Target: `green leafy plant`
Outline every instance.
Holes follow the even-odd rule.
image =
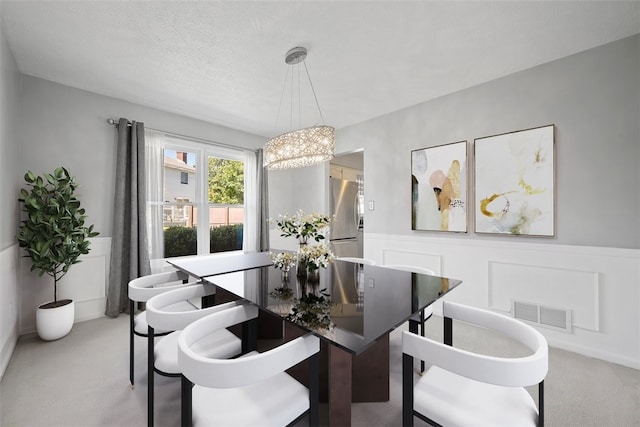
[[[232,225],[212,227],[210,229],[210,253],[229,251],[234,250],[242,250],[243,230],[243,224],[234,224]]]
[[[197,253],[197,227],[171,226],[164,229],[164,256],[168,258],[171,257],[194,255]],[[214,227],[210,227],[210,253],[238,250],[242,250],[243,224]]]
[[[306,214],[304,211],[300,210],[291,216],[287,215],[279,215],[278,219],[271,220],[281,232],[281,237],[288,237],[293,236],[305,245],[310,238],[318,242],[325,239],[325,232],[328,230],[331,219],[329,216],[323,214],[315,213]]]
[[[38,270],[41,277],[45,273],[54,279],[54,306],[58,305],[57,293],[59,280],[66,275],[72,265],[80,262],[79,257],[89,253],[89,238],[97,236],[98,232],[93,231],[94,225],[85,226],[85,209],[80,207],[80,202],[74,194],[77,187],[75,177],[71,176],[66,168],[58,167],[52,174],[46,173],[39,177],[28,171],[24,177],[29,189],[21,188],[19,202],[22,202],[22,211],[26,213],[26,219],[21,222],[18,235],[19,246],[25,249],[32,262],[31,271]]]
[[[244,204],[244,165],[242,161],[237,161],[212,157],[208,157],[208,197],[210,203],[225,204]]]
[[[173,257],[191,255],[195,255],[197,252],[197,231],[195,227],[171,226],[164,229],[164,253],[165,257]]]

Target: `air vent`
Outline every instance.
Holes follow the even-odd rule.
[[[568,310],[555,309],[542,306],[540,308],[540,324],[557,328],[570,329],[570,316]]]
[[[565,332],[571,333],[572,324],[571,323],[571,310],[548,307],[533,303],[512,300],[512,308],[511,312],[514,318],[522,320],[546,327]]]
[[[538,306],[521,302],[515,302],[514,300],[513,313],[514,317],[519,319],[526,320],[532,322],[538,322]]]

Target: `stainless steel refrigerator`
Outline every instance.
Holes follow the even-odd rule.
[[[330,242],[332,249],[337,257],[363,257],[362,243],[363,227],[363,213],[361,210],[361,196],[362,196],[358,182],[334,178],[330,178],[330,211],[333,217],[330,234]]]
[[[330,178],[330,210],[333,217],[330,236],[331,249],[337,257],[355,257],[362,258],[363,254],[362,238],[363,234],[363,217],[361,207],[362,189],[357,182],[334,178]],[[357,313],[358,301],[358,268],[354,269],[352,263],[338,263],[334,268],[334,283],[339,285],[341,292],[335,296],[336,302],[344,304],[353,304]]]

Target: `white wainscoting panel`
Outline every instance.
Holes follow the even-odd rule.
[[[463,280],[462,284],[445,297],[452,301],[506,313],[510,312],[513,299],[546,307],[565,309],[571,312],[573,327],[568,331],[539,326],[535,326],[546,338],[551,346],[635,368],[640,370],[640,250],[634,249],[557,245],[541,239],[537,243],[512,237],[460,236],[443,236],[417,232],[412,234],[396,235],[365,233],[365,256],[379,263],[423,264],[435,270],[434,262],[441,267],[438,271],[441,276]],[[434,312],[441,315],[441,304],[435,303]]]
[[[19,246],[16,244],[0,251],[0,271],[2,274],[0,281],[0,377],[3,375],[13,352],[18,339],[18,322],[19,292],[17,275],[18,257]]]
[[[92,319],[104,316],[106,305],[106,295],[110,257],[111,238],[93,238],[91,242],[91,249],[90,253],[82,257],[82,261],[72,267],[67,275],[63,278],[60,293],[60,298],[72,298],[75,302],[75,322]]]
[[[571,310],[573,326],[590,330],[595,332],[599,332],[599,285],[597,272],[572,270],[543,266],[489,261],[489,276],[488,280],[489,308],[510,313],[512,300],[538,304],[551,308]]]
[[[106,305],[106,290],[110,260],[111,238],[106,237],[91,238],[90,253],[81,257],[81,262],[73,266],[68,273],[59,283],[58,297],[62,299],[67,298],[73,299],[75,303],[75,323],[104,316]],[[21,300],[20,319],[20,334],[35,332],[35,311],[37,306],[51,300],[53,296],[53,282],[51,277],[47,276],[38,277],[37,272],[30,272],[30,259],[24,257],[20,263],[20,279],[24,284]]]
[[[426,268],[438,273],[441,271],[441,255],[422,252],[404,250],[388,249],[383,249],[383,265],[406,265]]]
[[[60,298],[72,298],[78,303],[86,301],[98,299],[106,297],[106,292],[105,281],[107,265],[105,265],[105,260],[106,256],[104,254],[98,255],[88,254],[81,263],[74,265],[60,282],[60,289],[59,294]]]

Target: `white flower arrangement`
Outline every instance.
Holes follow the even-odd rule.
[[[307,243],[308,239],[312,239],[318,242],[325,239],[325,235],[330,223],[330,217],[327,215],[316,213],[307,214],[300,210],[292,216],[284,215],[279,215],[278,220],[272,220],[281,232],[281,237],[287,237],[294,236],[301,243]]]
[[[326,244],[302,246],[298,253],[298,259],[304,262],[308,270],[312,271],[321,268],[327,268],[329,264],[334,262],[335,256]]]
[[[289,252],[285,252],[277,253],[270,252],[270,258],[273,263],[274,267],[281,269],[288,270],[297,263],[297,257],[295,253]]]

